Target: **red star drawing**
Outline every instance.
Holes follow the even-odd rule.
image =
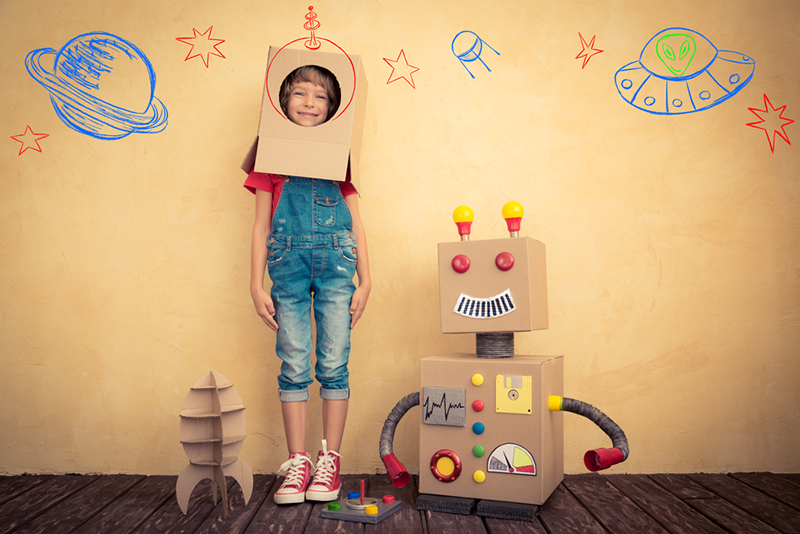
[[[420,69],[409,64],[408,63],[402,48],[397,59],[393,60],[386,58],[382,58],[388,65],[392,67],[392,72],[389,77],[387,84],[394,82],[401,78],[408,82],[412,88],[415,88],[412,74]]]
[[[794,120],[782,117],[782,115],[785,110],[786,105],[776,108],[773,107],[766,94],[764,94],[764,109],[748,108],[751,112],[757,116],[760,120],[756,122],[745,124],[748,126],[764,130],[768,140],[772,153],[774,153],[775,141],[775,133],[779,136],[790,145],[792,145],[784,129],[785,126],[794,122]],[[769,113],[772,112],[779,112],[777,115]],[[763,116],[758,114],[760,113],[766,114]],[[782,125],[779,121],[783,121]]]
[[[579,31],[580,42],[581,40],[582,49],[580,53],[574,58],[577,59],[583,58],[582,69],[585,68],[588,62],[593,56],[602,52],[604,50],[594,49],[594,45],[596,36],[593,36],[588,44]]]
[[[49,136],[49,134],[38,133],[34,133],[28,124],[24,133],[12,136],[13,139],[21,143],[21,147],[18,155],[22,155],[27,149],[31,149],[41,153],[42,151],[38,141]]]
[[[193,28],[194,37],[185,37],[175,38],[179,41],[192,46],[184,61],[186,61],[199,56],[207,69],[209,66],[209,56],[214,55],[225,59],[225,56],[221,53],[217,47],[226,40],[211,38],[211,33],[214,26],[210,26],[206,31],[201,34],[197,29]],[[198,51],[195,52],[196,47]]]

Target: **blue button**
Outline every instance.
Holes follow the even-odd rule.
[[[481,434],[485,431],[485,427],[483,423],[477,422],[473,424],[472,429],[475,434]]]
[[[356,491],[354,491],[348,493],[348,499],[360,499],[360,492]]]

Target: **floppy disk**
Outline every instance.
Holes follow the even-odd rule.
[[[508,375],[497,375],[496,380],[496,413],[532,414],[532,376]]]

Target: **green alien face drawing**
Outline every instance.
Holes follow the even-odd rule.
[[[656,52],[658,56],[671,73],[677,76],[681,76],[686,72],[694,57],[697,46],[695,40],[690,34],[684,33],[668,33],[663,36],[657,41],[656,48]]]

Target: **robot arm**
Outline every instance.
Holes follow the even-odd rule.
[[[586,452],[584,456],[584,463],[587,469],[593,472],[608,468],[627,459],[629,452],[628,442],[625,434],[620,427],[600,410],[587,403],[575,399],[550,396],[549,401],[549,410],[554,411],[565,411],[584,416],[593,422],[612,439],[613,448],[600,448]]]
[[[396,457],[393,453],[393,441],[396,428],[399,422],[409,409],[420,404],[420,392],[414,392],[401,399],[395,406],[387,417],[382,430],[379,443],[380,456],[395,487],[401,488],[408,484],[410,480],[410,476],[406,468]]]

